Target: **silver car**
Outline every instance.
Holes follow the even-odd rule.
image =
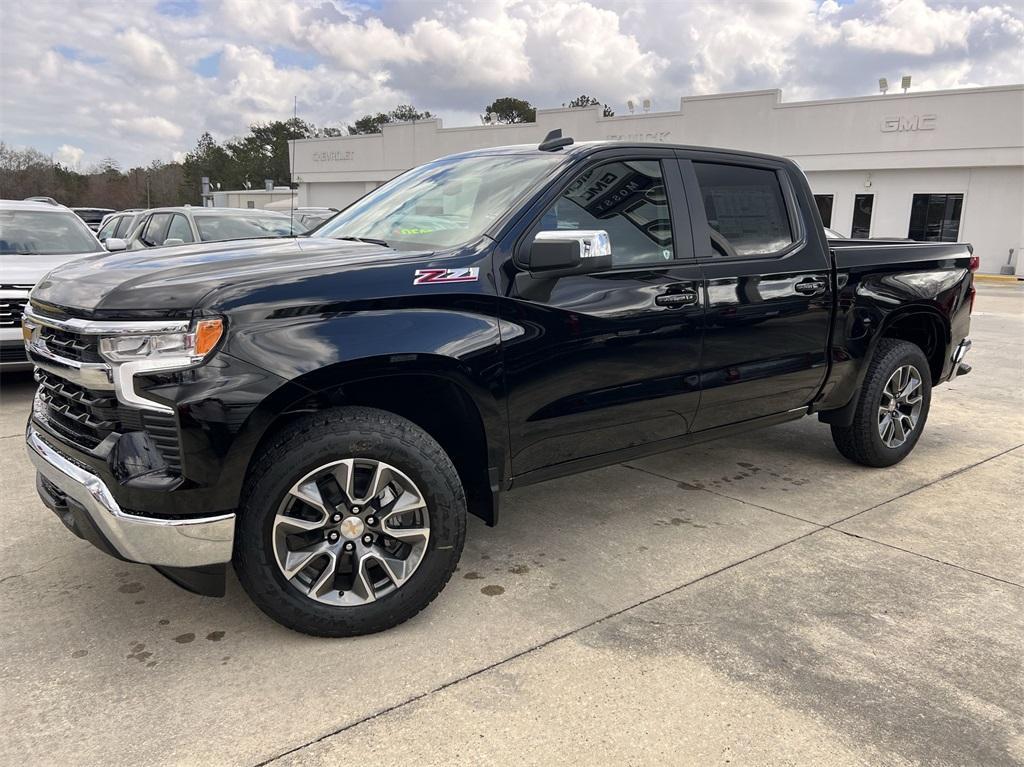
[[[32,287],[52,269],[70,260],[104,252],[97,238],[82,219],[68,208],[44,202],[0,200],[0,370],[31,369],[31,365],[27,360],[21,331],[21,315]]]
[[[102,244],[109,238],[128,239],[135,226],[141,219],[146,210],[141,208],[119,211],[105,216],[97,233],[98,238]]]
[[[117,238],[108,238],[105,244],[108,250],[117,250],[126,247],[131,250],[192,243],[270,237],[286,237],[304,233],[308,227],[286,214],[259,209],[217,208],[184,206],[152,209],[145,212],[134,226],[126,244]]]

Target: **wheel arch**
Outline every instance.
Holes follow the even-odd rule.
[[[249,458],[246,474],[261,453],[263,446],[281,429],[304,414],[334,407],[351,406],[373,407],[396,414],[414,423],[436,439],[455,465],[466,493],[468,511],[493,527],[498,517],[498,491],[507,473],[506,429],[497,400],[489,391],[467,377],[456,360],[433,355],[408,355],[410,359],[397,362],[392,355],[382,359],[337,363],[299,377],[292,382],[308,392],[281,409],[267,424]]]
[[[943,315],[935,308],[928,305],[915,305],[899,309],[887,315],[872,345],[872,356],[877,348],[878,341],[885,338],[907,341],[916,345],[921,349],[928,361],[933,386],[937,384],[941,379],[945,363],[946,352],[950,343],[951,331],[949,319]]]
[[[872,336],[856,376],[856,382],[852,394],[844,405],[836,408],[818,411],[818,418],[821,422],[839,426],[848,426],[852,423],[858,399],[870,362],[877,352],[879,342],[885,338],[907,341],[921,348],[929,364],[929,370],[933,387],[942,380],[951,334],[950,320],[931,304],[910,304],[896,309],[885,315]]]

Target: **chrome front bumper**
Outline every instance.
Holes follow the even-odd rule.
[[[119,555],[128,561],[159,566],[190,568],[229,562],[232,554],[235,518],[233,513],[195,519],[161,519],[124,513],[101,479],[64,456],[44,441],[38,430],[29,424],[26,435],[28,456],[41,475],[87,515],[107,544]]]

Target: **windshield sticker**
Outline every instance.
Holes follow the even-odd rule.
[[[476,266],[468,268],[446,269],[437,268],[433,269],[420,269],[415,271],[414,285],[478,281],[479,270]]]

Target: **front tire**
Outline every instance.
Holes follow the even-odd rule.
[[[276,621],[303,634],[337,637],[374,633],[402,623],[427,606],[446,585],[459,560],[465,540],[466,502],[458,474],[447,454],[430,435],[406,419],[385,411],[360,407],[343,407],[304,416],[280,431],[253,464],[244,491],[236,536],[234,564],[242,585],[259,608]]]
[[[834,443],[841,454],[852,461],[871,467],[887,467],[902,461],[914,448],[924,428],[930,407],[931,381],[929,362],[919,347],[909,342],[893,339],[882,339],[878,344],[861,389],[852,422],[849,426],[831,425]]]

